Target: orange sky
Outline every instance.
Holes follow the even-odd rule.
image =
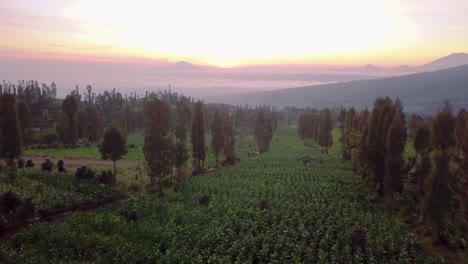
[[[206,0],[189,1],[173,0],[169,1],[67,0],[1,0],[0,5],[2,12],[0,19],[0,57],[47,58],[130,60],[146,61],[151,60],[173,61],[184,60],[196,63],[227,67],[256,64],[364,64],[395,65],[404,64],[417,65],[454,52],[467,52],[468,43],[468,0],[425,0],[341,1],[337,0],[317,1],[238,0],[234,1]]]

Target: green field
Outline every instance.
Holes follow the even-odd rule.
[[[0,262],[11,263],[50,262],[101,263],[185,263],[194,262],[217,263],[292,263],[427,263],[441,261],[427,256],[401,219],[393,217],[382,204],[373,204],[367,199],[371,195],[367,187],[352,175],[350,164],[336,158],[338,151],[336,145],[331,151],[331,155],[321,154],[303,145],[299,140],[295,129],[288,127],[280,127],[273,138],[271,150],[261,156],[248,159],[243,156],[241,164],[192,178],[179,192],[170,193],[161,199],[150,195],[141,200],[131,200],[122,205],[87,213],[78,213],[63,221],[50,224],[38,224],[25,229],[9,240],[0,242]],[[305,166],[295,161],[297,157],[306,154],[320,157],[325,161],[323,165]],[[365,234],[364,243],[351,242],[356,229]],[[127,214],[134,209],[139,215],[138,221],[128,221]],[[203,195],[211,196],[211,202],[203,206],[199,202]],[[243,153],[248,147],[247,139],[243,144],[245,149],[238,150]]]

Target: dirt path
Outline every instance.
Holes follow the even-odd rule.
[[[41,164],[47,159],[51,160],[55,164],[54,170],[56,169],[56,165],[59,160],[63,160],[65,164],[64,167],[69,171],[74,171],[82,166],[86,166],[96,171],[109,170],[113,170],[113,162],[109,160],[103,160],[99,158],[87,157],[68,157],[53,155],[26,155],[21,158],[26,161],[30,159],[34,162],[36,169],[40,169]],[[132,171],[138,171],[138,162],[130,160],[120,160],[116,162],[118,168]]]

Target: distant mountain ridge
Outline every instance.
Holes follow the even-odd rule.
[[[468,54],[464,53],[453,53],[449,55],[438,59],[423,65],[415,68],[421,71],[431,71],[455,67],[468,64]]]
[[[216,98],[207,98],[207,101],[219,102],[235,104],[235,103],[255,105],[270,105],[280,107],[294,106],[299,107],[314,107],[321,108],[326,107],[353,106],[359,109],[372,106],[376,98],[382,96],[399,97],[405,105],[405,111],[431,114],[435,113],[443,104],[446,100],[450,100],[455,110],[463,107],[468,108],[468,64],[457,67],[435,71],[377,79],[345,82],[303,87],[275,90],[271,91],[227,96]]]
[[[185,71],[200,70],[200,68],[188,62],[184,61],[180,61],[171,65],[166,68],[167,70],[180,71]]]

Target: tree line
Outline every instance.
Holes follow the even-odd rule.
[[[43,143],[47,148],[83,146],[83,142],[97,145],[103,159],[113,160],[113,177],[117,174],[116,163],[128,151],[127,134],[138,129],[144,129],[144,144],[142,148],[152,185],[157,185],[162,192],[162,181],[165,176],[176,174],[174,179],[181,181],[185,173],[189,157],[188,144],[190,139],[192,158],[192,174],[202,173],[205,169],[206,152],[212,150],[216,160],[215,167],[233,165],[239,160],[235,153],[236,134],[252,132],[259,147],[265,151],[269,148],[274,129],[283,115],[281,111],[266,106],[253,108],[246,105],[234,107],[229,105],[205,104],[192,98],[168,91],[148,92],[142,97],[133,93],[129,96],[123,96],[115,90],[96,95],[88,85],[86,93],[82,95],[77,87],[63,99],[55,98],[57,87],[52,83],[54,93],[44,84],[40,100],[38,91],[35,87],[37,82],[21,83],[17,86],[9,84],[0,86],[0,156],[12,162],[20,156],[23,148],[34,143]],[[51,110],[55,115],[48,117],[47,126],[40,122],[36,124],[32,120],[33,113],[41,112]],[[206,143],[205,129],[211,132],[211,145]],[[32,107],[33,111],[24,111],[23,106],[27,108]],[[256,121],[253,125],[249,121],[253,116]],[[48,102],[36,105],[36,100]],[[34,94],[29,101],[29,94]],[[143,118],[139,117],[142,112]]]
[[[407,124],[401,101],[397,98],[394,102],[390,97],[377,98],[371,111],[367,109],[358,112],[352,106],[348,109],[342,109],[338,116],[338,127],[340,132],[341,154],[343,159],[352,161],[354,173],[359,175],[375,189],[376,195],[396,203],[395,197],[403,197],[412,210],[419,212],[430,226],[435,240],[462,232],[457,227],[463,224],[463,219],[467,219],[468,159],[468,112],[462,108],[455,117],[448,101],[435,117],[424,117],[413,115]],[[413,147],[416,154],[412,157],[405,153],[405,149]]]
[[[298,124],[298,131],[300,138],[306,142],[310,146],[314,146],[327,153],[333,143],[332,132],[333,127],[331,114],[330,110],[327,108],[321,111],[314,110],[299,115]]]

